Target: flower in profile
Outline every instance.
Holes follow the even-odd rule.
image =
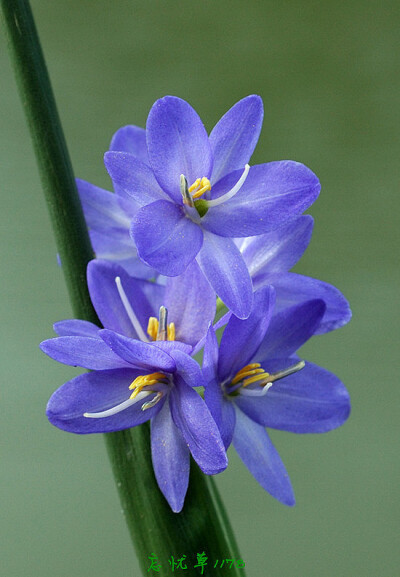
[[[265,427],[297,433],[322,433],[340,426],[348,417],[350,410],[349,396],[343,384],[335,375],[311,363],[300,360],[296,352],[318,329],[325,310],[324,301],[316,299],[285,309],[273,315],[275,296],[273,287],[263,287],[255,293],[255,305],[251,314],[246,320],[240,320],[232,315],[227,323],[219,348],[214,329],[210,327],[205,343],[203,370],[206,382],[205,400],[219,428],[226,448],[233,443],[241,459],[261,486],[282,503],[293,506],[295,500],[289,477],[278,453],[270,439]]]
[[[240,318],[246,318],[251,312],[253,293],[251,279],[245,263],[233,238],[264,234],[288,222],[309,207],[318,195],[320,187],[317,177],[304,165],[290,161],[273,162],[249,167],[248,163],[255,147],[261,128],[263,113],[261,98],[253,95],[240,101],[223,116],[208,136],[198,115],[188,103],[176,97],[168,96],[155,102],[149,114],[145,131],[146,147],[144,151],[144,133],[134,127],[121,129],[114,137],[110,151],[105,154],[105,163],[118,197],[122,198],[122,204],[131,201],[130,209],[125,211],[132,223],[130,232],[141,260],[161,274],[172,277],[182,274],[190,263],[196,261],[219,297]]]
[[[182,297],[180,292],[142,280],[132,279],[120,266],[93,260],[88,267],[88,282],[94,306],[106,328],[102,330],[92,323],[76,320],[62,321],[54,326],[60,336],[41,343],[42,350],[55,360],[66,364],[83,367],[92,371],[68,381],[53,394],[48,403],[47,415],[51,423],[63,430],[80,434],[111,432],[133,427],[151,420],[151,444],[154,472],[160,488],[173,510],[178,513],[182,508],[189,480],[190,452],[204,474],[215,474],[226,468],[227,462],[225,450],[217,427],[206,405],[194,388],[205,385],[200,367],[190,354],[197,337],[191,313],[198,319],[198,310],[202,309],[205,320],[215,312],[215,295],[212,307],[205,288],[185,310],[181,309],[182,323],[179,327],[179,302]],[[199,272],[196,267],[191,266],[181,280],[185,289],[190,290]],[[161,298],[170,304],[176,322],[169,322],[167,308],[161,305],[158,319],[153,315],[154,308]],[[175,340],[177,335],[187,342]]]

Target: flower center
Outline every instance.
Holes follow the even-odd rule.
[[[208,178],[204,177],[202,179],[198,178],[188,189],[193,199],[197,199],[203,195],[206,191],[211,190],[211,184]]]
[[[151,341],[163,340],[174,341],[175,339],[175,324],[172,322],[168,324],[167,321],[168,312],[165,306],[160,306],[159,319],[155,317],[150,317],[148,321],[147,332]],[[141,341],[146,342],[150,342],[134,311],[131,306],[126,294],[123,288],[120,277],[115,277],[115,281],[118,293],[124,308],[132,325]]]
[[[305,361],[300,361],[292,366],[272,374],[270,374],[263,369],[259,363],[248,364],[239,371],[225,388],[226,395],[235,396],[239,394],[250,396],[261,396],[267,393],[275,381],[283,378],[301,370],[305,365]],[[254,383],[258,383],[261,389],[255,388],[247,389],[245,388]]]
[[[160,372],[156,372],[146,375],[138,376],[129,386],[129,390],[133,390],[130,399],[135,399],[142,391],[146,387],[150,387],[156,384],[168,384],[168,379],[166,375]],[[150,390],[150,393],[155,392],[155,391]]]
[[[182,174],[180,176],[180,188],[184,205],[188,207],[195,208],[199,216],[202,217],[206,214],[209,208],[220,205],[229,200],[237,194],[242,187],[248,175],[250,167],[247,163],[242,174],[232,189],[215,199],[200,199],[201,196],[207,191],[211,190],[211,183],[207,177],[199,178],[189,187],[186,177]]]
[[[126,409],[152,394],[156,394],[151,400],[142,404],[141,409],[146,410],[156,405],[161,399],[164,393],[165,387],[169,385],[169,380],[168,376],[160,372],[155,372],[150,374],[137,376],[129,386],[129,388],[132,392],[129,398],[113,407],[104,411],[96,412],[85,412],[83,416],[89,418],[103,418],[112,416]],[[150,316],[147,331],[152,341],[168,340],[175,341],[175,327],[174,323],[167,324],[168,312],[165,306],[160,306],[159,319]],[[126,311],[135,329],[142,341],[149,342],[128,300],[122,286],[120,277],[116,277],[115,280],[120,297]]]
[[[103,418],[112,416],[122,411],[139,402],[150,395],[155,394],[155,396],[149,401],[142,404],[141,409],[143,411],[155,406],[161,399],[164,393],[162,389],[168,385],[168,378],[164,373],[156,372],[151,374],[138,376],[129,386],[129,389],[133,391],[128,399],[107,410],[93,413],[89,412],[84,413],[83,416],[87,418]]]
[[[199,199],[205,192],[211,190],[211,184],[208,178],[204,177],[196,179],[196,181],[189,187],[185,176],[181,174],[180,179],[180,187],[183,200],[183,203],[188,206],[193,207],[195,206],[195,200]]]
[[[97,413],[83,413],[83,416],[92,419],[104,419],[104,417],[111,417],[138,403],[150,395],[155,395],[151,400],[144,403],[141,408],[144,411],[153,407],[160,401],[164,393],[162,389],[168,385],[168,377],[162,373],[152,373],[149,375],[141,375],[134,380],[129,386],[129,390],[133,391],[129,399],[104,411],[100,411]],[[149,389],[146,387],[152,387]]]
[[[231,381],[231,385],[234,385],[240,382],[240,386],[245,387],[254,382],[262,380],[269,376],[269,373],[268,373],[262,369],[260,363],[254,363],[247,365],[240,370]]]
[[[166,338],[160,338],[161,331],[160,330],[160,324],[159,320],[155,317],[150,317],[148,322],[147,333],[150,337],[152,341],[162,340],[175,341],[175,324],[172,322],[167,324],[166,333]]]

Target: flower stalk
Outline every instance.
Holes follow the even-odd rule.
[[[173,513],[159,490],[152,470],[148,425],[143,425],[134,429],[105,434],[105,440],[119,491],[123,509],[143,574],[148,575],[149,555],[156,554],[161,564],[160,576],[170,574],[169,558],[186,555],[188,559],[204,552],[211,561],[204,569],[203,576],[215,574],[212,561],[216,559],[240,557],[228,519],[212,479],[204,476],[192,461],[189,487],[183,511],[177,515]],[[93,254],[77,192],[71,164],[43,56],[28,0],[0,0],[12,59],[20,93],[30,129],[46,199],[54,229],[59,253],[74,314],[78,318],[99,324],[90,300],[86,280],[86,267]],[[244,570],[226,566],[218,569],[218,575],[244,575]]]

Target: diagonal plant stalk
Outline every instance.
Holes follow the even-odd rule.
[[[162,567],[157,575],[163,576],[171,573],[170,557],[177,559],[185,555],[189,570],[197,562],[196,555],[204,552],[209,559],[201,574],[206,577],[212,575],[236,577],[244,574],[244,570],[227,564],[214,570],[215,560],[236,559],[240,557],[230,524],[213,480],[203,474],[192,460],[189,487],[184,509],[180,514],[173,514],[159,490],[152,470],[148,425],[142,425],[133,429],[106,434],[105,439],[125,516],[143,575],[149,575],[149,555],[156,555]],[[72,169],[48,75],[28,0],[1,0],[3,18],[20,93],[30,129],[46,199],[53,224],[59,253],[75,317],[100,324],[90,300],[86,282],[86,267],[93,254],[76,188]]]

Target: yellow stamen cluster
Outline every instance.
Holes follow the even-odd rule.
[[[149,386],[160,383],[166,379],[166,375],[160,372],[156,372],[148,375],[139,376],[130,384],[129,389],[134,391],[133,392],[130,397],[130,400],[134,398],[141,392],[144,387]]]
[[[150,317],[148,323],[147,332],[151,339],[154,341],[158,340],[157,337],[158,336],[159,322],[156,317]],[[167,329],[167,341],[175,341],[175,326],[173,322],[168,324]]]
[[[242,386],[245,387],[255,382],[260,381],[264,381],[266,377],[271,376],[267,372],[262,369],[260,363],[252,363],[242,368],[235,376],[231,381],[231,385],[234,385],[242,381]]]
[[[206,191],[211,190],[211,184],[208,178],[204,177],[202,178],[198,178],[188,189],[191,194],[193,199],[196,199],[202,196]]]

